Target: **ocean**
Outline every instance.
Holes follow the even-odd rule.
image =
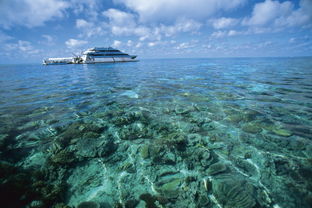
[[[198,208],[310,208],[312,203],[312,58],[213,58],[207,59],[173,59],[143,60],[133,63],[43,66],[38,64],[20,65],[0,65],[0,181],[1,207],[43,207],[66,208],[72,207],[153,208],[157,207]]]

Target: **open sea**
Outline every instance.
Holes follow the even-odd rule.
[[[0,206],[4,208],[42,208],[46,207],[61,208],[238,208],[312,208],[312,58],[226,58],[220,59],[173,59],[143,60],[134,63],[44,66],[40,65],[0,65]]]

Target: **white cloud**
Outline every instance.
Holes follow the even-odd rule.
[[[0,0],[0,25],[6,28],[11,27],[14,25],[21,25],[29,27],[41,26],[46,22],[54,18],[62,17],[65,9],[69,7],[68,3],[62,0]]]
[[[99,16],[99,12],[102,8],[101,5],[103,4],[102,0],[82,0],[84,1],[78,0],[70,0],[70,6],[73,10],[74,13],[78,15],[81,14],[88,17],[88,19],[95,20],[93,21],[97,20],[98,16]]]
[[[266,26],[285,27],[294,26],[298,26],[306,24],[311,24],[312,18],[312,0],[300,0],[300,7],[296,10],[292,1],[286,1],[282,2],[271,0],[266,0],[263,2],[255,4],[253,9],[252,16],[243,20],[243,25],[255,26],[260,27]]]
[[[303,11],[305,13],[310,15],[311,18],[312,14],[312,1],[310,0],[301,0],[300,3],[300,7]]]
[[[248,30],[246,31],[230,30],[219,30],[214,32],[211,35],[212,38],[221,38],[230,36],[245,35],[249,34],[252,32]]]
[[[265,25],[271,22],[277,18],[279,17],[291,15],[289,14],[291,13],[293,8],[293,4],[291,2],[287,1],[281,3],[278,1],[266,0],[265,2],[259,3],[255,5],[253,9],[252,16],[249,20],[247,20],[246,24],[251,25]]]
[[[149,42],[148,45],[149,47],[153,47],[157,45],[157,42]]]
[[[88,41],[75,39],[70,39],[65,42],[65,43],[68,48],[74,48],[79,47],[88,43]]]
[[[246,32],[243,32],[235,30],[229,30],[227,35],[230,36],[236,36],[237,35],[246,34]]]
[[[141,22],[151,22],[158,21],[173,22],[179,17],[190,19],[202,19],[210,16],[221,10],[225,11],[233,9],[238,7],[244,4],[247,0],[194,0],[190,1],[172,0],[159,0],[155,1],[139,0],[114,0],[115,2],[123,4],[139,14]]]
[[[134,15],[126,12],[120,11],[122,10],[112,9],[112,8],[103,12],[103,15],[109,18],[111,24],[119,26],[123,26],[128,25],[126,26],[132,27],[136,25],[135,20],[135,19]]]
[[[142,43],[140,42],[138,42],[135,47],[138,48],[142,47]]]
[[[150,32],[151,32],[149,28],[142,26],[137,25],[135,15],[115,9],[109,9],[105,11],[104,10],[103,15],[108,18],[109,22],[107,26],[111,31],[114,35],[133,35],[142,36],[140,37],[148,36]]]
[[[300,8],[292,12],[291,15],[286,18],[286,21],[282,19],[278,20],[279,22],[277,23],[282,24],[288,26],[292,26],[303,25],[307,24],[307,26],[311,26],[312,20],[312,1],[310,0],[301,0],[299,4],[300,6]]]
[[[171,36],[177,33],[182,32],[195,32],[199,30],[201,26],[202,25],[198,22],[191,19],[187,19],[183,18],[182,19],[178,19],[174,25],[169,26],[161,25],[160,27],[160,31],[164,33],[167,36]]]
[[[41,51],[37,49],[36,49],[32,46],[31,42],[22,40],[18,40],[17,43],[13,43],[5,44],[4,50],[14,52],[18,51],[22,53],[23,55],[28,54],[30,55],[37,54]]]
[[[87,21],[83,19],[77,19],[76,22],[76,28],[80,29],[83,32],[78,36],[81,37],[86,37],[88,38],[94,36],[99,36],[105,34],[105,30],[102,29],[106,26],[105,23],[99,22],[95,25],[95,23]]]
[[[227,33],[226,31],[216,31],[212,33],[211,36],[213,38],[219,38],[224,37],[228,34]]]
[[[188,48],[190,47],[189,43],[185,42],[184,42],[180,44],[175,48],[179,50],[179,49],[183,49]]]
[[[130,47],[133,45],[133,41],[132,40],[128,40],[127,42],[127,46]]]
[[[239,21],[236,19],[232,18],[228,18],[222,17],[223,18],[215,19],[211,20],[212,24],[212,26],[216,29],[222,29],[231,27],[237,25]]]
[[[30,42],[26,41],[19,40],[18,42],[18,46],[19,50],[23,51],[23,52],[32,50],[33,48]]]
[[[46,46],[51,46],[55,44],[54,39],[55,38],[50,35],[44,34],[42,36],[43,40],[38,41],[39,44],[48,45]]]
[[[196,44],[199,42],[196,40],[192,40],[188,42],[183,42],[179,44],[177,44],[179,45],[174,48],[178,50],[184,49],[187,49],[196,47]]]
[[[0,43],[3,42],[7,42],[5,41],[10,40],[14,38],[0,31]]]
[[[113,35],[119,35],[117,36],[127,35],[125,36],[133,35],[138,36],[140,41],[149,40],[155,41],[160,41],[163,35],[168,37],[180,32],[194,32],[198,31],[201,26],[200,22],[190,19],[180,18],[172,25],[165,25],[163,24],[150,26],[142,25],[142,23],[138,23],[138,19],[136,15],[115,9],[109,9],[105,11],[104,10],[103,15],[108,18],[108,23],[106,27],[110,29]]]
[[[122,43],[122,42],[118,40],[114,40],[113,45],[111,46],[118,48]]]
[[[90,25],[86,20],[82,19],[77,19],[76,22],[76,26],[78,29],[83,28],[85,28],[89,26]]]
[[[45,39],[46,39],[47,42],[52,42],[54,38],[52,36],[48,35],[47,36],[46,34],[41,36]]]
[[[296,38],[290,38],[288,42],[291,43],[295,43],[296,42]]]

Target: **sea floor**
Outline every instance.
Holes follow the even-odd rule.
[[[197,208],[308,208],[312,206],[312,58],[264,58],[260,59],[190,59],[144,60],[137,63],[53,66],[25,65],[0,66],[0,71],[7,76],[0,77],[0,181],[1,207],[42,207],[67,208],[71,207],[132,208],[178,207]]]

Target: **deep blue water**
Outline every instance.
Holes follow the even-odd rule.
[[[84,201],[94,201],[93,206],[110,207],[124,206],[129,207],[218,207],[311,207],[312,198],[312,58],[234,58],[230,59],[179,59],[145,60],[136,63],[43,66],[39,65],[0,65],[0,148],[1,170],[6,170],[1,176],[1,193],[15,199],[17,207],[52,207],[59,203],[75,206]],[[26,194],[29,189],[34,190],[32,194]],[[55,191],[53,197],[47,194]],[[11,194],[10,189],[18,190]]]

